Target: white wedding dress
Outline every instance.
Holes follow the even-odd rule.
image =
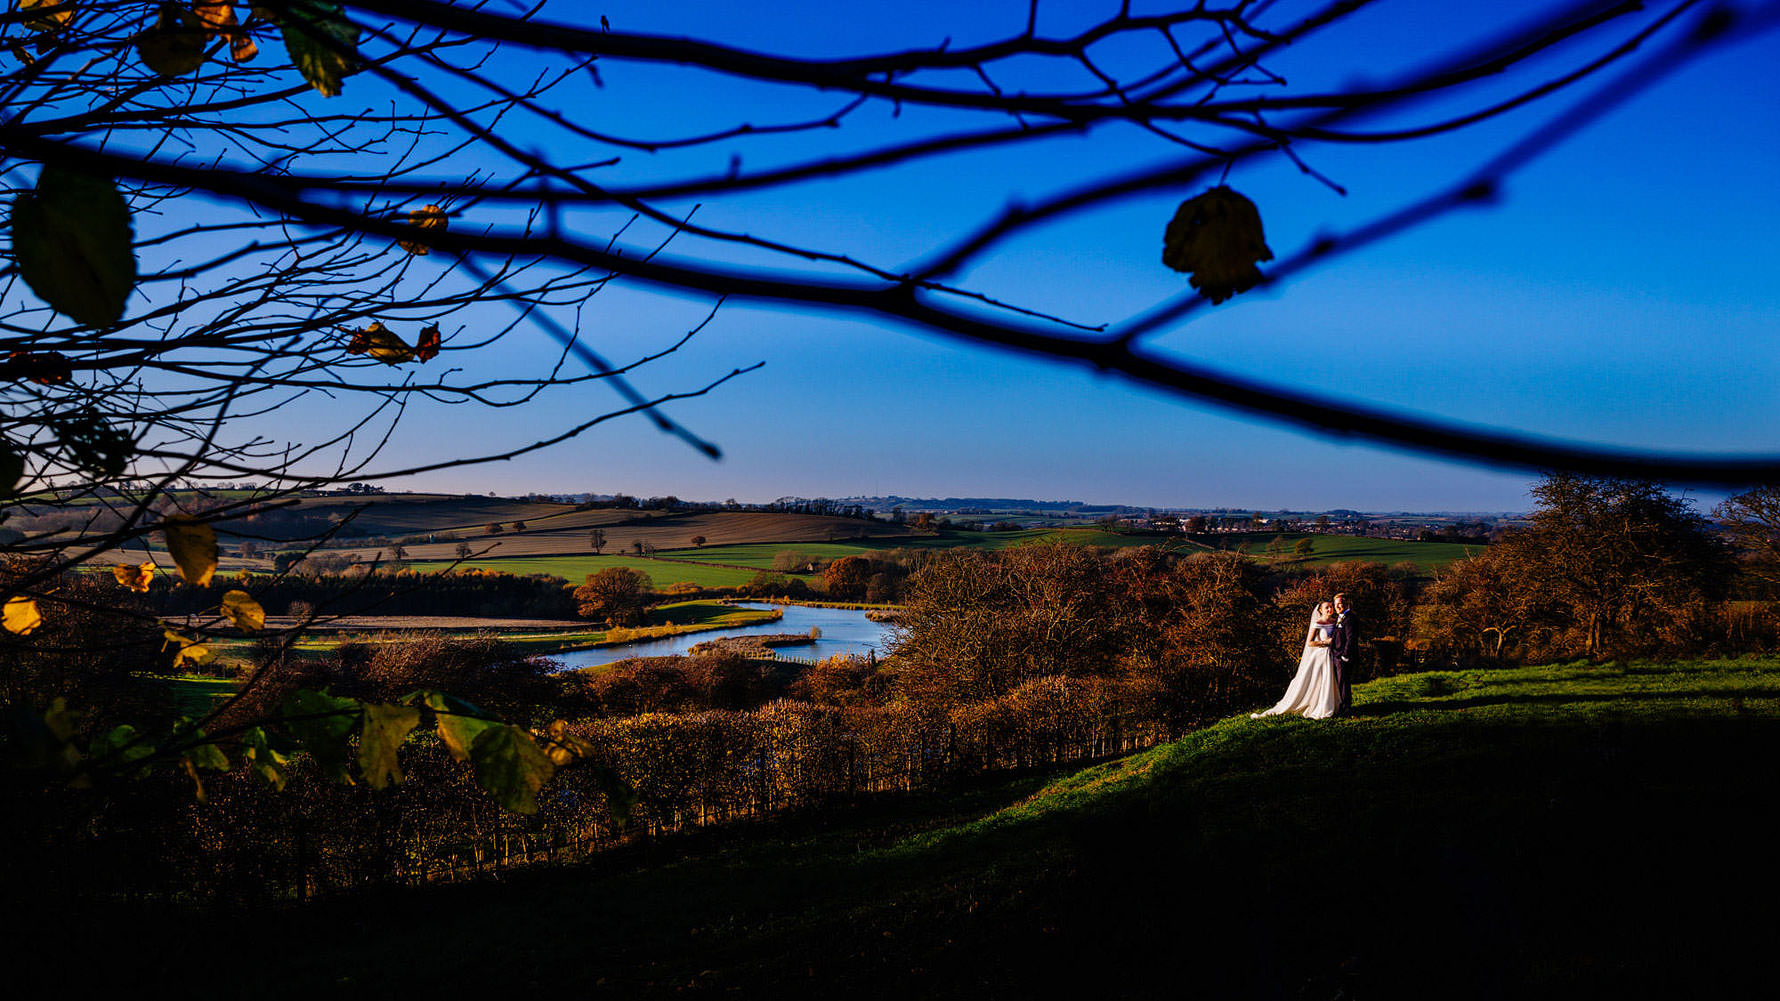
[[[1312,646],[1310,640],[1330,641],[1334,630],[1334,623],[1319,623],[1313,620],[1306,635],[1306,643],[1298,669],[1282,699],[1272,707],[1259,713],[1251,714],[1251,718],[1296,713],[1308,718],[1323,719],[1335,715],[1340,705],[1340,691],[1337,683],[1331,646]]]

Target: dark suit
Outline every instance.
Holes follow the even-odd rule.
[[[1339,614],[1331,639],[1331,657],[1336,676],[1336,682],[1340,692],[1340,713],[1350,711],[1352,704],[1351,684],[1353,671],[1357,668],[1357,619],[1350,610]]]

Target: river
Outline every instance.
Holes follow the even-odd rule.
[[[784,614],[780,620],[756,625],[703,631],[620,645],[560,653],[551,657],[564,670],[603,665],[629,657],[683,655],[692,645],[721,637],[753,634],[806,633],[813,627],[820,629],[820,638],[814,643],[778,648],[782,656],[819,659],[845,654],[861,656],[872,650],[881,655],[888,651],[889,625],[869,620],[864,611],[794,605],[783,606],[752,602],[738,603],[741,607],[765,609],[780,608]]]

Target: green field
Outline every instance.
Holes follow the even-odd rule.
[[[694,559],[770,570],[777,553],[790,550],[826,560],[873,553],[886,548],[946,548],[969,547],[998,550],[1026,544],[1055,541],[1114,548],[1154,545],[1182,553],[1206,549],[1228,549],[1264,558],[1266,545],[1281,533],[1236,533],[1187,537],[1118,534],[1095,528],[1033,529],[1014,532],[946,532],[936,536],[837,543],[756,543],[664,551],[658,555],[671,559]],[[1469,555],[1483,547],[1448,543],[1432,543],[1335,535],[1284,533],[1288,546],[1303,538],[1312,538],[1315,549],[1310,559],[1290,558],[1290,565],[1314,568],[1352,561],[1370,561],[1391,565],[1408,562],[1427,572]]]
[[[745,583],[753,577],[755,571],[721,567],[709,567],[626,556],[590,554],[582,556],[486,557],[458,565],[460,569],[494,570],[518,575],[550,574],[579,585],[589,574],[612,567],[624,567],[646,573],[658,589],[680,582],[690,582],[701,587],[729,587]],[[407,564],[418,573],[436,572],[450,566],[449,562],[423,561]]]
[[[200,717],[210,712],[215,706],[235,691],[236,683],[233,679],[221,678],[200,675],[180,675],[176,676],[156,676],[154,680],[160,681],[170,686],[172,702],[179,713],[195,717]]]
[[[1337,721],[1232,718],[1167,745],[1100,765],[1005,776],[922,797],[883,797],[864,806],[637,841],[580,864],[543,865],[472,885],[383,890],[256,916],[146,920],[141,908],[83,909],[85,934],[107,944],[107,968],[136,983],[188,967],[178,943],[206,942],[208,974],[240,991],[290,998],[351,987],[358,993],[513,986],[629,998],[700,994],[876,998],[1187,997],[1742,997],[1741,978],[1765,972],[1779,875],[1766,863],[1780,808],[1765,786],[1780,739],[1780,659],[1618,666],[1582,665],[1408,675],[1357,687],[1355,716]],[[267,965],[255,945],[278,942],[280,962]],[[377,933],[340,934],[353,921]]]
[[[659,556],[670,559],[700,560],[770,570],[776,555],[783,551],[792,551],[827,560],[859,555],[870,555],[885,549],[927,549],[972,548],[999,550],[1019,545],[1051,541],[1061,541],[1114,548],[1164,543],[1164,537],[1123,535],[1090,529],[1034,529],[1010,532],[944,532],[937,535],[850,542],[780,542],[739,544],[662,551]]]
[[[1244,532],[1193,536],[1192,543],[1214,549],[1227,549],[1265,558],[1273,556],[1265,550],[1268,544],[1283,533],[1287,547],[1286,557],[1290,565],[1316,568],[1343,562],[1364,561],[1387,564],[1412,563],[1426,573],[1483,550],[1485,546],[1303,533]],[[1312,555],[1305,560],[1292,556],[1289,548],[1307,537],[1315,545]]]

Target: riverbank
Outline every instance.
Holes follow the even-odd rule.
[[[876,611],[899,613],[907,609],[905,605],[886,603],[856,603],[776,597],[764,597],[762,598],[741,598],[728,600],[817,608],[822,608],[869,612]]]
[[[492,637],[519,648],[525,654],[547,656],[645,642],[679,635],[762,625],[777,621],[783,616],[782,610],[746,608],[726,600],[702,599],[655,606],[649,610],[649,625],[600,629],[585,621],[441,616],[344,616],[308,625],[306,632],[317,634],[292,644],[291,651],[302,656],[322,656],[348,644],[380,645],[405,642],[420,635],[460,639]],[[218,638],[206,643],[224,662],[246,662],[256,638]],[[302,620],[291,616],[267,617],[267,633],[296,627]]]
[[[869,620],[867,612],[854,609],[780,603],[749,602],[752,606],[737,604],[723,607],[773,618],[735,627],[735,635],[750,635],[761,623],[778,620],[776,632],[814,637],[799,651],[800,657],[819,660],[838,655],[866,656],[874,651],[880,656],[887,654],[890,636],[884,624]],[[658,639],[637,641],[621,645],[607,644],[571,652],[556,658],[562,669],[592,668],[630,657],[684,656],[690,653],[695,638],[669,634]]]

